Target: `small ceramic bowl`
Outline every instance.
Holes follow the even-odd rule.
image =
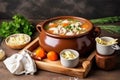
[[[17,33],[19,34],[14,34],[7,37],[5,40],[6,45],[13,49],[21,49],[25,47],[31,40],[31,37],[29,35],[21,33]]]
[[[120,47],[116,44],[118,43],[116,38],[115,40],[114,38],[105,36],[105,37],[98,38],[98,41],[96,37],[96,49],[99,54],[104,55],[112,55],[115,51],[116,50],[120,50]],[[100,39],[100,40],[99,41],[99,39]]]
[[[60,60],[61,64],[65,67],[71,67],[69,68],[76,67],[78,65],[79,61],[79,54],[76,50],[70,49],[64,49],[64,50],[60,52]]]

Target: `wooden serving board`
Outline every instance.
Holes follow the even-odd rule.
[[[95,51],[94,51],[86,58],[81,58],[78,66],[74,68],[67,68],[63,66],[60,64],[60,60],[55,61],[51,61],[47,59],[44,59],[40,61],[36,60],[35,61],[36,64],[39,69],[46,70],[47,71],[59,73],[75,77],[84,78],[86,77],[90,70],[92,65],[93,59],[95,56]],[[39,47],[39,38],[37,37],[36,39],[32,41],[29,45],[28,45],[23,49],[26,49],[32,52]]]

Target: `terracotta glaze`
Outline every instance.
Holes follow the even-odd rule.
[[[37,27],[38,32],[40,33],[39,36],[39,42],[40,46],[44,48],[47,52],[52,50],[53,51],[57,52],[59,55],[60,51],[62,51],[64,49],[73,49],[78,51],[81,57],[82,55],[83,57],[88,55],[89,53],[95,49],[95,39],[98,35],[99,37],[100,31],[101,30],[97,27],[94,27],[92,23],[88,20],[80,17],[70,16],[59,16],[61,17],[57,17],[46,20],[42,23],[37,24],[36,29]],[[71,36],[61,36],[53,34],[48,33],[45,29],[45,26],[52,21],[57,20],[59,19],[76,19],[80,21],[81,22],[87,23],[89,27],[87,31],[88,32],[86,32],[82,34]]]

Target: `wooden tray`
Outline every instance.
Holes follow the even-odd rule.
[[[53,72],[59,73],[67,75],[81,78],[85,78],[90,70],[92,65],[93,59],[95,55],[95,51],[94,51],[86,58],[81,58],[79,63],[78,67],[74,68],[68,68],[64,67],[61,65],[59,60],[57,61],[51,61],[47,59],[43,59],[42,61],[35,60],[35,62],[38,68],[44,70],[48,71]],[[29,45],[28,45],[23,49],[26,49],[32,52],[39,47],[39,38],[37,37],[36,39],[32,41]]]

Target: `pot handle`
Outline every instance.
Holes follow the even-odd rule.
[[[44,22],[42,22],[38,24],[37,24],[36,28],[39,33],[41,33],[42,29],[41,31],[42,24]]]
[[[101,30],[100,27],[94,27],[94,35],[93,33],[94,37],[100,36],[99,35],[101,34]]]

